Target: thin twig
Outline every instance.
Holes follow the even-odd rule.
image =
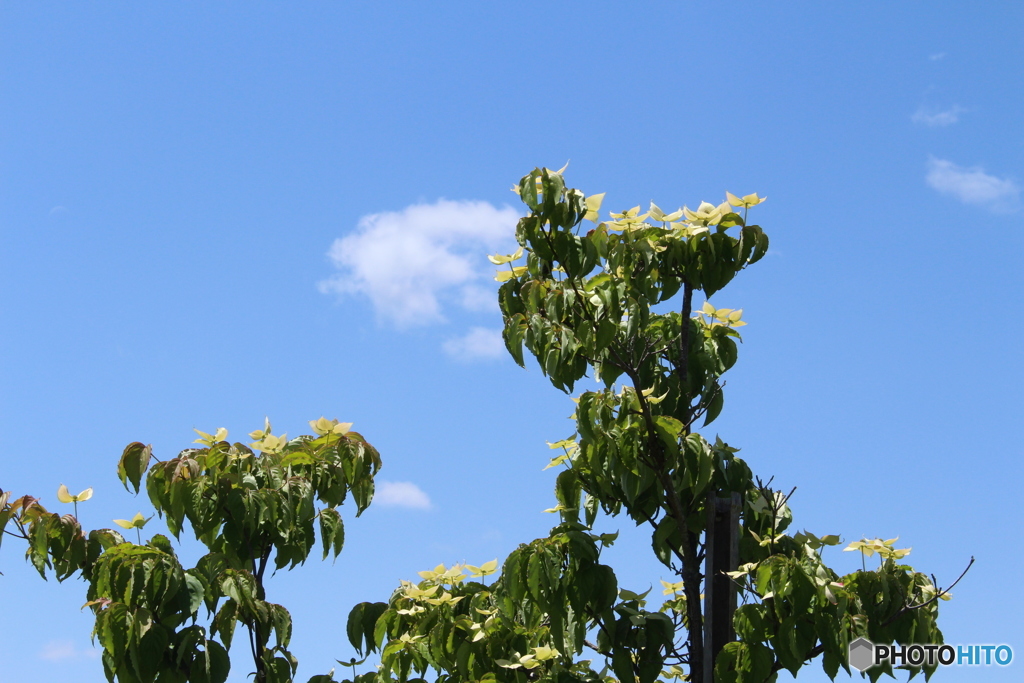
[[[898,611],[883,623],[883,627],[887,626],[904,614],[911,611],[922,608],[937,601],[950,592],[960,581],[966,574],[975,562],[975,558],[972,556],[967,566],[956,580],[948,587],[939,591],[931,598],[919,604],[913,605],[906,604]],[[937,587],[934,576],[932,578],[934,588]]]

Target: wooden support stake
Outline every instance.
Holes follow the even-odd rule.
[[[730,497],[719,497],[716,491],[709,495],[707,506],[707,524],[705,554],[704,641],[704,683],[713,683],[713,669],[715,659],[725,644],[734,640],[733,619],[737,601],[737,591],[732,579],[724,572],[735,571],[738,565],[739,531],[739,517],[742,499],[740,493],[732,492]]]

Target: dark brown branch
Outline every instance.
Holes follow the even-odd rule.
[[[721,392],[726,384],[723,380],[720,384],[716,382],[715,391],[712,393],[710,398],[700,403],[694,409],[690,420],[683,425],[688,430],[702,416],[709,410],[711,402],[712,402],[717,394]]]
[[[690,317],[692,313],[692,300],[693,288],[689,283],[685,283],[684,287],[680,326],[679,353],[679,364],[676,369],[679,376],[681,395],[686,396],[688,380],[688,362],[690,337]],[[682,421],[687,426],[691,421],[689,405],[686,406],[687,413]],[[689,433],[688,425],[685,432]]]
[[[887,626],[904,614],[911,611],[922,608],[937,601],[947,594],[955,587],[966,574],[975,562],[975,558],[972,556],[967,566],[960,575],[949,587],[940,590],[931,598],[922,603],[914,605],[906,604],[883,623],[883,627]],[[933,577],[933,586],[937,588]]]

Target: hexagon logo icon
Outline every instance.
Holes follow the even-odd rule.
[[[874,656],[874,645],[864,637],[860,637],[849,643],[848,650],[848,660],[850,665],[862,673],[868,669],[875,665]]]

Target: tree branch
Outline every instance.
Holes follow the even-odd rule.
[[[937,592],[936,595],[922,603],[914,605],[906,604],[883,623],[883,627],[889,625],[905,613],[922,608],[937,601],[955,587],[966,574],[975,562],[975,558],[972,556],[967,566],[956,580],[948,587]],[[934,584],[934,576],[933,578],[933,586]]]
[[[690,328],[690,317],[692,313],[692,300],[693,288],[687,281],[684,286],[680,325],[679,352],[679,364],[676,369],[680,383],[680,396],[687,396],[689,344]],[[688,403],[685,409],[687,413],[682,421],[686,426],[685,432],[689,435],[689,424],[692,422]]]

